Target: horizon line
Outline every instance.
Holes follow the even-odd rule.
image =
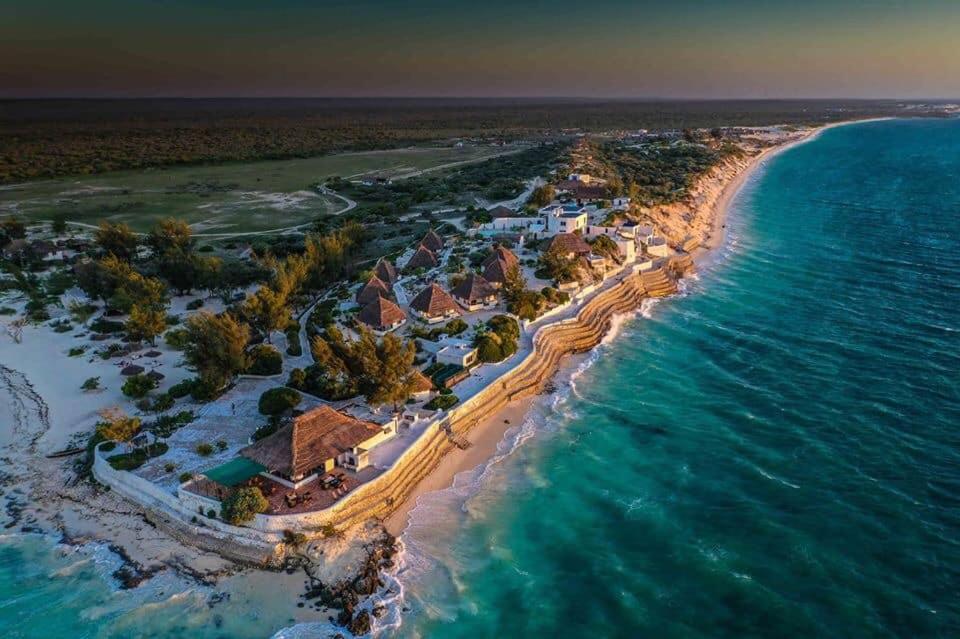
[[[320,95],[312,96],[278,95],[269,96],[245,95],[192,96],[178,95],[112,95],[90,96],[68,95],[34,96],[0,96],[0,101],[85,100],[294,100],[485,100],[489,101],[502,100],[541,100],[554,101],[565,100],[637,102],[675,102],[679,101],[702,102],[730,102],[734,101],[777,102],[803,101],[809,102],[850,101],[870,102],[881,101],[923,102],[939,102],[960,101],[960,97],[900,97],[896,96],[874,97],[699,97],[690,96],[674,97],[652,96],[557,96],[553,95],[529,96],[477,96],[463,95],[459,96],[439,95],[406,96],[400,95],[355,96],[345,95]]]

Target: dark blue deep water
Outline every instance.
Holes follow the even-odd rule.
[[[835,128],[770,160],[739,195],[728,223],[729,243],[717,260],[688,285],[685,295],[661,302],[627,324],[560,396],[531,416],[511,454],[423,501],[407,534],[408,556],[401,577],[407,610],[396,636],[443,637],[959,637],[960,621],[960,121],[899,120]]]

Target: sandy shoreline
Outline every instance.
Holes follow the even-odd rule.
[[[512,427],[521,425],[527,417],[531,407],[541,396],[534,396],[510,404],[491,416],[471,430],[467,438],[473,445],[467,450],[455,450],[445,456],[438,467],[416,486],[411,494],[384,523],[390,533],[399,537],[407,526],[411,512],[415,509],[419,498],[424,494],[446,489],[453,485],[456,475],[470,471],[485,463],[496,453],[501,442]],[[720,195],[711,207],[708,214],[711,219],[710,233],[706,241],[693,252],[694,260],[701,265],[707,263],[726,242],[726,223],[733,200],[747,182],[765,162],[778,154],[814,139],[825,130],[839,126],[881,120],[889,118],[839,122],[809,130],[799,137],[783,144],[765,149],[753,158],[724,186]],[[555,375],[564,376],[586,356],[578,355],[564,359]]]

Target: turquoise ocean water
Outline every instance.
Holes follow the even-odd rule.
[[[739,195],[728,223],[728,243],[678,297],[649,304],[602,346],[502,443],[502,454],[480,469],[458,476],[455,488],[425,496],[413,514],[397,579],[403,596],[380,625],[389,637],[878,637],[958,637],[960,625],[960,121],[898,120],[835,128],[770,160]],[[7,535],[0,543],[0,635],[16,637],[266,637],[285,626],[286,610],[257,610],[256,595],[209,607],[210,593],[156,579],[141,592],[116,592],[109,582],[109,553],[65,551],[36,536]],[[288,637],[327,636],[304,624],[281,632]]]

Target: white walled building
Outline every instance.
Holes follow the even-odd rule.
[[[566,205],[550,205],[541,209],[539,213],[546,230],[546,234],[550,236],[563,233],[585,232],[588,222],[588,213],[584,207],[570,204]]]

